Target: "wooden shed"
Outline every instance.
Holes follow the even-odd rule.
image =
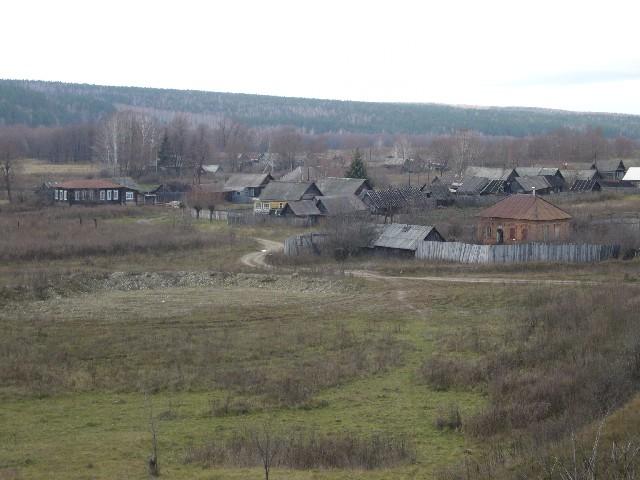
[[[524,194],[518,194],[510,196],[479,213],[476,232],[477,240],[484,244],[511,244],[533,242],[566,241],[569,236],[571,215],[536,195]]]

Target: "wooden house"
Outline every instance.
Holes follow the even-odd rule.
[[[512,181],[511,188],[512,193],[534,194],[545,195],[553,192],[554,188],[544,176],[519,176]]]
[[[273,214],[280,215],[288,203],[297,202],[304,200],[312,200],[316,197],[322,194],[314,182],[290,182],[272,181],[266,185],[259,198],[254,202],[254,213],[265,214]]]
[[[233,174],[224,184],[223,190],[226,194],[226,200],[235,203],[253,203],[261,194],[264,189],[274,178],[269,174],[241,174]]]
[[[571,215],[536,195],[520,194],[515,194],[504,199],[479,213],[476,231],[477,240],[484,244],[508,244],[534,242],[565,241],[569,238]]]
[[[322,215],[327,216],[363,215],[368,214],[369,210],[366,204],[361,199],[354,195],[339,195],[335,196],[324,196],[316,197],[316,205]]]
[[[591,168],[597,171],[600,178],[606,180],[612,180],[617,181],[622,180],[626,172],[626,168],[623,161],[619,159],[615,159],[611,160],[597,160],[592,164]]]
[[[122,185],[111,180],[99,179],[90,179],[86,180],[74,180],[60,183],[55,186],[54,193],[54,203],[59,205],[62,204],[74,205],[78,204],[91,205],[105,204],[118,205],[137,204],[139,199],[140,192],[133,188]]]
[[[379,252],[390,253],[410,256],[414,256],[419,243],[425,241],[432,241],[445,242],[444,237],[432,226],[401,224],[392,223],[377,226],[377,231],[371,244],[370,247]]]
[[[515,170],[519,177],[544,177],[551,187],[551,191],[555,193],[561,192],[565,190],[566,184],[565,180],[559,168],[551,167],[517,167]],[[515,190],[513,193],[517,193]]]

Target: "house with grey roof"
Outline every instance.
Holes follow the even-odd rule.
[[[596,170],[600,178],[604,180],[614,180],[618,181],[622,180],[626,172],[626,168],[623,161],[619,159],[613,159],[609,160],[596,160],[593,164],[591,168]]]
[[[511,193],[537,194],[544,195],[553,192],[553,187],[544,176],[519,176],[514,179],[511,185]]]
[[[263,190],[274,178],[269,174],[256,174],[238,173],[231,175],[224,185],[223,190],[226,194],[226,199],[231,202],[236,203],[253,203]]]
[[[280,215],[288,203],[296,202],[304,200],[312,200],[316,197],[322,194],[314,182],[292,182],[272,181],[266,185],[259,198],[254,201],[254,212],[262,214],[273,214]]]
[[[559,168],[551,167],[539,167],[536,166],[532,167],[517,167],[515,170],[519,177],[544,177],[551,186],[552,191],[557,193],[565,190],[566,186],[565,180]]]
[[[374,250],[387,253],[403,254],[413,256],[420,242],[427,241],[432,241],[445,242],[444,237],[432,226],[401,224],[392,223],[392,224],[377,225],[377,231],[370,245]]]

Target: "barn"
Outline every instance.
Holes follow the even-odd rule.
[[[379,226],[370,247],[379,252],[390,253],[403,255],[414,256],[419,242],[428,241],[437,241],[441,242],[445,241],[444,237],[432,226],[401,224],[384,224]]]
[[[484,244],[511,244],[533,242],[566,241],[569,236],[571,215],[535,194],[515,194],[504,199],[479,213],[476,231],[477,240]]]

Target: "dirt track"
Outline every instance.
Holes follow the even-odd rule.
[[[272,265],[268,264],[265,260],[267,254],[278,251],[283,249],[283,244],[279,242],[269,240],[260,238],[256,238],[263,248],[262,250],[255,252],[251,252],[242,256],[240,259],[241,263],[249,267],[256,268],[273,268]]]

